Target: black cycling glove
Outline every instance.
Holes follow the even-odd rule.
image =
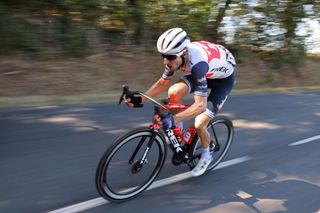
[[[142,100],[141,96],[136,96],[133,94],[130,93],[126,95],[126,99],[130,98],[130,102],[128,102],[133,104],[135,108],[142,107],[143,107]]]
[[[166,113],[163,112],[159,113],[161,120],[163,128],[164,129],[172,129],[175,125],[174,119],[172,113]]]

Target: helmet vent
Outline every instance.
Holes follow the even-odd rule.
[[[173,48],[177,48],[178,47],[185,41],[187,37],[184,37],[181,41],[176,44]]]

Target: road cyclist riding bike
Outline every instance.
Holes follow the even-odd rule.
[[[222,161],[229,149],[232,141],[234,131],[232,121],[226,116],[216,115],[221,108],[232,88],[234,83],[234,72],[235,60],[231,53],[222,46],[203,41],[193,42],[191,43],[185,31],[180,28],[174,28],[168,30],[160,36],[157,43],[158,51],[162,54],[165,70],[161,78],[144,93],[139,91],[131,91],[128,86],[123,86],[123,91],[119,103],[125,101],[128,107],[142,107],[144,102],[149,99],[154,105],[154,111],[152,123],[148,126],[139,127],[128,132],[117,139],[104,153],[100,160],[96,173],[96,186],[99,193],[103,198],[113,202],[121,202],[133,198],[148,188],[155,180],[165,163],[168,145],[173,153],[171,161],[173,165],[188,164],[192,176],[198,176],[214,168]],[[160,102],[154,99],[168,87],[172,75],[179,69],[187,74],[171,86],[168,91],[168,100]],[[190,105],[181,103],[181,98],[189,93],[194,93],[194,103]],[[195,118],[194,124],[183,130],[182,122]]]
[[[167,89],[171,78],[174,73],[179,70],[185,74],[185,76],[173,84],[168,91],[168,97],[171,103],[181,103],[182,98],[189,93],[194,93],[194,103],[187,109],[174,115],[170,114],[161,116],[159,123],[165,129],[170,129],[176,126],[181,129],[183,128],[182,122],[195,119],[194,125],[197,133],[200,139],[202,151],[200,160],[190,173],[194,176],[198,176],[203,174],[212,160],[209,147],[210,143],[210,136],[207,128],[209,121],[213,119],[220,110],[227,98],[233,87],[235,76],[234,72],[236,63],[234,57],[226,48],[221,45],[211,43],[207,41],[199,41],[191,42],[185,31],[180,28],[173,28],[166,31],[158,38],[157,45],[157,49],[162,55],[165,69],[160,79],[156,82],[147,90],[146,94],[152,97],[156,97]],[[142,107],[147,98],[144,97],[131,95],[131,96],[126,95],[125,101],[129,107]]]

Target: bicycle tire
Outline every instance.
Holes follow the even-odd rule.
[[[216,147],[211,147],[210,150],[211,154],[213,154],[213,159],[207,169],[206,172],[213,169],[223,160],[227,153],[230,148],[231,144],[233,140],[234,133],[234,129],[232,121],[226,116],[219,116],[221,115],[214,117],[209,123],[207,127],[210,135],[211,140],[211,144],[214,143]],[[191,144],[189,155],[192,156],[196,155],[196,152],[199,156],[199,152],[201,152],[200,142],[198,134],[195,134],[195,135]],[[217,137],[218,125],[221,124],[225,126],[227,133],[226,135],[219,135]],[[214,149],[217,148],[217,142],[220,147],[220,150],[223,142],[223,146],[222,150],[215,151]],[[222,143],[221,138],[225,136],[226,138]],[[212,138],[212,133],[213,135],[215,131],[216,137]]]
[[[148,188],[159,174],[164,164],[166,158],[167,150],[167,145],[164,136],[159,132],[155,134],[157,134],[153,142],[154,143],[151,148],[155,147],[159,150],[158,156],[154,161],[155,168],[152,171],[149,177],[140,186],[136,186],[126,189],[122,190],[122,189],[117,192],[109,185],[112,180],[108,179],[108,174],[113,174],[115,173],[108,170],[114,166],[110,163],[118,152],[127,145],[131,145],[130,142],[133,143],[137,139],[145,137],[144,139],[139,139],[142,141],[142,145],[150,139],[152,134],[152,130],[148,127],[142,127],[133,130],[122,136],[118,138],[115,142],[103,155],[99,162],[96,173],[96,187],[99,194],[104,198],[112,202],[122,202],[132,198],[136,196],[141,193]],[[130,164],[128,160],[128,168],[131,168],[131,172],[134,176],[136,174],[133,172],[135,164]],[[115,177],[119,180],[126,178],[124,177]],[[123,161],[116,161],[116,163],[120,163]],[[150,151],[149,152],[148,156],[151,155]],[[143,147],[141,146],[138,151]],[[131,154],[128,155],[129,159]],[[147,167],[144,164],[143,167]],[[136,172],[139,173],[138,169]]]

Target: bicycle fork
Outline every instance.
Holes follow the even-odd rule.
[[[135,162],[134,161],[135,158],[138,152],[145,141],[147,137],[145,136],[142,137],[134,151],[129,160],[129,163],[131,166],[134,163],[134,166],[133,171],[137,172],[141,170],[142,166],[146,163],[147,163],[147,156],[155,138],[158,133],[158,130],[154,128],[151,136],[147,144],[147,146],[144,151],[142,157],[139,161]]]

